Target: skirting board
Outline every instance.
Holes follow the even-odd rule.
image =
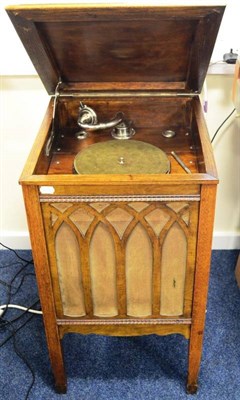
[[[0,239],[1,237],[1,243],[2,243],[10,248],[14,249],[23,250],[27,250],[31,249],[30,240],[28,231],[18,231],[20,232],[12,231],[3,231],[5,232],[1,232]],[[0,244],[0,250],[4,249]]]
[[[240,249],[240,232],[234,232],[236,231],[231,232],[221,231],[214,231],[213,240],[212,246],[213,250],[222,250],[226,249],[227,250]]]
[[[240,232],[225,232],[215,231],[213,238],[213,244],[212,246],[213,250],[227,250],[240,249]],[[10,231],[6,231],[1,233],[1,242],[5,245],[11,248],[16,249],[22,249],[26,250],[31,249],[29,235],[27,231],[19,232]],[[0,249],[4,249],[1,245]]]

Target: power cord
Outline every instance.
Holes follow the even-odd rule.
[[[16,289],[15,292],[12,292],[12,296],[15,296],[18,292],[23,284],[25,279],[29,276],[34,276],[35,278],[35,274],[33,273],[25,273],[22,277],[19,285]]]
[[[14,266],[20,266],[20,269],[15,273],[10,282],[5,282],[4,280],[0,280],[0,285],[2,285],[6,288],[7,292],[6,298],[6,304],[0,305],[0,330],[6,330],[10,331],[10,335],[7,336],[0,344],[0,348],[4,346],[8,341],[12,339],[15,352],[19,358],[23,361],[31,373],[32,378],[25,397],[25,400],[28,400],[30,392],[35,382],[35,374],[31,366],[26,358],[22,352],[20,351],[16,341],[16,333],[22,329],[36,314],[42,314],[42,311],[33,308],[39,304],[39,298],[32,304],[28,307],[24,307],[20,305],[16,304],[10,304],[12,297],[16,295],[22,286],[26,278],[30,276],[35,276],[34,272],[27,272],[26,269],[29,265],[33,264],[33,260],[28,260],[22,257],[14,250],[0,242],[1,246],[14,253],[14,255],[21,261],[13,261],[12,263],[0,266],[0,268],[8,268]],[[15,308],[24,311],[21,314],[12,319],[6,319],[7,310],[11,308]],[[29,312],[33,313],[30,317],[25,319],[25,321],[15,326],[16,322],[18,322]],[[20,275],[24,271],[26,271],[21,277],[20,283],[18,285],[14,285],[16,280]]]
[[[7,286],[8,290],[7,295],[7,299],[6,304],[8,305],[10,303],[12,295],[12,287],[13,283],[15,280],[25,268],[29,265],[30,265],[30,262],[26,262],[14,276],[10,282]],[[3,312],[1,316],[2,317],[4,316],[7,311],[7,307],[6,307]],[[22,280],[18,288],[18,291],[21,286],[23,282],[23,280]]]
[[[17,346],[16,338],[16,334],[19,329],[15,329],[12,325],[11,321],[10,323],[10,327],[8,327],[6,328],[12,332],[12,333],[8,339],[13,338],[13,344],[15,352],[17,355],[24,363],[27,367],[31,373],[32,377],[32,379],[27,391],[25,398],[25,400],[27,400],[29,397],[30,392],[35,382],[35,375],[34,371],[26,358],[22,353]],[[31,318],[32,319],[33,316],[32,316],[26,321],[29,322]],[[26,324],[26,323],[21,326],[21,328]],[[5,340],[4,345],[6,342]],[[2,345],[1,343],[0,348]]]
[[[14,304],[8,304],[4,305],[0,305],[0,318],[2,314],[1,314],[5,308],[12,308],[26,311],[30,313],[37,314],[42,314],[42,311],[37,310],[25,307],[26,306],[22,306]]]
[[[221,124],[216,131],[211,140],[211,143],[213,143],[213,142],[222,126],[223,126],[228,119],[229,119],[236,109],[234,108],[231,112]]]
[[[29,397],[30,392],[35,382],[35,373],[33,369],[28,361],[21,351],[19,349],[17,345],[16,339],[16,335],[18,331],[22,329],[34,316],[35,315],[31,315],[26,321],[16,328],[14,326],[14,322],[15,322],[21,318],[28,312],[31,312],[35,314],[41,314],[43,313],[39,310],[33,310],[31,307],[35,306],[38,302],[39,304],[39,298],[37,301],[33,303],[30,307],[20,307],[25,310],[24,311],[21,315],[11,320],[3,320],[1,316],[0,317],[0,328],[4,328],[10,331],[12,333],[0,343],[0,348],[6,344],[10,339],[13,339],[13,342],[14,350],[17,355],[24,363],[27,367],[31,373],[32,377],[32,379],[27,391],[25,398],[25,400],[27,400]],[[10,306],[12,305],[8,305],[8,307]],[[19,308],[19,306],[16,307]]]
[[[23,261],[25,262],[32,263],[33,263],[33,260],[27,260],[23,258],[20,256],[19,255],[15,250],[5,245],[1,242],[0,241],[0,245],[5,248],[9,250],[14,253],[17,257],[18,258]]]
[[[21,319],[28,311],[30,309],[35,306],[39,303],[39,299],[36,301],[25,310],[24,311],[21,315],[16,317],[11,320],[4,320],[1,316],[0,319],[0,329],[1,329],[5,328],[8,324],[12,324]],[[0,343],[0,347],[2,347],[10,338],[11,340],[12,335],[11,334],[8,338],[3,340],[4,341]],[[16,332],[21,329],[21,328],[25,326],[26,323],[24,323],[17,328],[16,327]],[[27,321],[31,319],[34,315],[32,315]],[[37,311],[36,309],[35,311]]]

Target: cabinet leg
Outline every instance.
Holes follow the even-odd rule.
[[[197,393],[198,385],[196,384],[187,384],[187,394],[191,394],[192,395]]]
[[[56,392],[60,394],[66,394],[67,390],[67,388],[66,381],[64,384],[63,382],[59,383],[56,382],[55,384]]]
[[[56,392],[60,394],[65,394],[67,391],[67,386],[66,382],[56,382],[55,384]]]
[[[198,377],[201,359],[202,351],[203,336],[203,332],[202,332],[197,331],[196,333],[193,325],[192,329],[189,346],[189,355],[188,372],[187,389],[187,393],[190,394],[194,394],[197,392],[198,386]]]
[[[212,235],[214,216],[216,189],[215,185],[204,185],[201,189],[201,200],[199,212],[199,222],[197,248],[196,264],[194,288],[191,332],[189,346],[189,357],[188,372],[187,391],[189,394],[193,394],[197,392],[198,384],[197,385],[202,352],[203,337],[205,322],[208,287],[209,275],[211,259],[211,251]]]
[[[66,380],[61,342],[58,326],[57,327],[55,304],[54,300],[52,282],[49,263],[47,246],[45,236],[42,214],[39,197],[38,187],[25,185],[27,186],[23,186],[23,191],[28,220],[32,249],[40,300],[43,313],[43,317],[48,349],[53,373],[55,380],[56,390],[60,393],[66,393]]]
[[[67,389],[67,381],[65,373],[63,354],[61,342],[57,334],[55,338],[54,342],[52,336],[49,341],[47,336],[49,354],[53,373],[55,381],[55,387],[57,392],[60,393],[66,393]],[[46,333],[47,335],[47,330]]]

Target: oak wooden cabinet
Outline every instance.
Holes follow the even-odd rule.
[[[220,6],[208,7],[110,6],[70,5],[8,7],[7,11],[47,90],[52,96],[43,123],[21,177],[37,278],[50,357],[57,388],[61,393],[67,389],[61,345],[62,336],[71,332],[129,336],[155,333],[161,335],[179,333],[189,339],[189,368],[187,390],[191,393],[196,392],[201,355],[206,307],[217,177],[213,155],[198,95],[202,86],[224,9]],[[143,173],[75,174],[74,161],[77,154],[97,143],[105,143],[112,139],[109,129],[88,133],[86,138],[79,140],[78,131],[79,105],[83,102],[96,111],[102,120],[111,120],[112,115],[119,111],[132,120],[135,131],[134,140],[144,142],[164,151],[171,165],[169,173]],[[172,155],[174,150],[191,172],[187,173]],[[141,155],[141,164],[149,157],[144,151]],[[175,134],[171,137],[161,134],[169,130]]]

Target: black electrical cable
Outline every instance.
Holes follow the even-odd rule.
[[[16,263],[21,265],[21,267],[13,277],[10,282],[11,283],[2,282],[8,289],[7,296],[6,305],[10,304],[11,299],[12,295],[15,295],[18,291],[22,285],[24,281],[25,277],[26,273],[22,278],[21,281],[17,288],[15,287],[14,286],[15,292],[16,293],[12,293],[13,283],[18,276],[28,265],[32,264],[32,260],[26,260],[18,255],[16,251],[3,244],[4,243],[0,242],[1,245],[14,253],[16,257],[17,257],[24,262],[20,262]],[[2,313],[1,316],[1,321],[2,321],[4,316],[7,311],[8,307],[6,307]],[[13,264],[8,264],[8,266],[15,265],[15,263],[11,263]]]
[[[16,333],[17,332],[23,328],[35,315],[36,314],[32,314],[27,320],[26,318],[26,321],[16,328],[15,329]],[[4,346],[12,337],[12,335],[9,336],[0,343],[0,348]]]
[[[211,140],[211,142],[212,144],[217,134],[221,128],[225,123],[231,116],[234,112],[235,111],[235,107],[231,112],[221,124],[216,131]]]
[[[19,265],[22,265],[23,267],[23,263],[19,261],[11,263],[10,264],[0,265],[0,269],[8,268],[11,267]]]
[[[11,292],[11,295],[14,296],[17,294],[23,284],[25,279],[26,279],[26,277],[30,276],[34,276],[35,278],[35,274],[30,272],[25,274],[24,274],[21,279],[20,284],[19,283],[18,287],[14,288],[17,289],[13,292]]]
[[[0,343],[0,348],[6,344],[10,339],[13,339],[13,343],[14,349],[17,355],[25,364],[31,373],[32,379],[26,394],[25,399],[26,400],[28,399],[31,390],[35,382],[35,375],[34,371],[28,361],[19,349],[16,342],[16,333],[24,327],[34,316],[33,314],[17,327],[14,326],[14,323],[22,318],[27,314],[28,310],[33,308],[39,303],[39,299],[32,304],[25,310],[19,315],[11,320],[7,320],[3,318],[8,309],[8,303],[10,305],[11,297],[17,294],[24,282],[27,276],[32,276],[36,274],[30,272],[26,272],[21,278],[21,280],[17,287],[12,285],[16,279],[22,272],[27,267],[31,264],[33,264],[33,260],[27,260],[19,255],[16,251],[12,249],[0,242],[3,247],[13,252],[17,258],[22,261],[15,262],[0,267],[1,268],[5,268],[10,267],[14,265],[20,265],[21,267],[15,274],[9,283],[2,280],[1,279],[0,284],[4,285],[7,289],[7,296],[6,307],[2,313],[0,317],[0,329],[7,329],[12,333]]]
[[[0,280],[0,284],[4,286],[12,288],[12,285],[7,282],[6,282],[2,280]]]
[[[35,375],[34,371],[28,361],[24,356],[19,350],[17,347],[16,340],[16,333],[21,329],[32,319],[34,315],[32,315],[22,324],[18,327],[16,329],[13,325],[13,323],[27,313],[29,309],[33,307],[38,303],[39,303],[39,298],[38,300],[34,302],[31,306],[20,315],[22,316],[17,317],[10,321],[3,321],[5,322],[5,326],[4,327],[11,331],[11,335],[8,336],[5,340],[0,343],[0,348],[4,345],[13,337],[13,341],[14,349],[19,358],[21,358],[30,371],[32,375],[32,380],[28,389],[25,399],[26,400],[28,399],[30,392],[35,382]]]
[[[18,330],[15,329],[10,321],[7,321],[10,323],[10,327],[8,327],[6,328],[12,332],[11,336],[13,339],[13,344],[15,352],[19,358],[23,361],[28,368],[32,376],[32,380],[27,391],[25,398],[25,400],[27,400],[29,396],[31,390],[35,382],[35,375],[34,371],[26,358],[20,351],[18,347],[17,348],[16,338],[16,334]],[[29,321],[31,319],[28,319],[28,323]]]
[[[9,323],[13,323],[20,319],[26,314],[28,313],[29,309],[32,309],[41,301],[38,299],[28,307],[27,308],[27,309],[22,311],[21,315],[20,315],[9,321],[10,320],[4,320],[1,315],[0,319],[0,323],[1,323],[3,328]],[[36,310],[39,311],[41,310]],[[0,327],[1,329],[1,324]],[[0,346],[1,348],[1,344]]]
[[[25,310],[21,315],[21,316],[14,319],[10,321],[5,321],[6,323],[4,327],[5,327],[12,332],[11,333],[5,340],[0,343],[0,348],[4,345],[11,339],[13,339],[13,343],[14,349],[19,358],[26,364],[32,375],[32,380],[28,389],[25,399],[26,400],[28,399],[30,392],[35,382],[35,375],[34,371],[28,361],[20,351],[17,346],[16,341],[16,333],[26,325],[34,316],[35,315],[32,315],[22,324],[16,328],[13,326],[13,322],[20,318],[25,314],[26,314],[28,310]],[[35,302],[27,309],[29,309],[34,306],[39,302],[39,300]]]
[[[1,242],[0,241],[0,245],[14,253],[19,259],[25,262],[29,263],[33,263],[33,260],[27,260],[18,255],[18,253],[13,249],[5,245]]]
[[[11,287],[13,283],[16,278],[27,266],[31,264],[31,262],[29,261],[24,265],[20,269],[14,276],[10,282],[10,287],[8,289],[6,304],[9,304],[11,299],[12,292],[11,291]],[[0,316],[3,317],[7,311],[7,306],[4,310],[2,315]]]

